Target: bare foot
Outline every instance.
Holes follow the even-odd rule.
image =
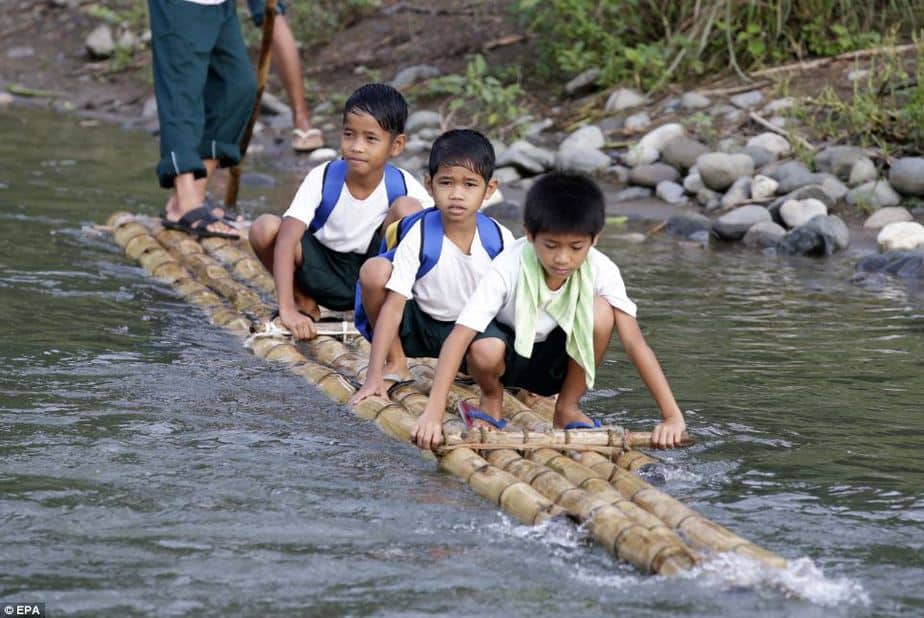
[[[479,403],[479,410],[489,415],[497,421],[502,421],[502,399],[492,398],[486,398],[483,394]],[[472,429],[485,429],[489,431],[498,431],[496,427],[485,421],[478,419],[473,419],[472,424]]]
[[[318,304],[310,297],[301,292],[297,285],[293,289],[295,305],[301,313],[310,317],[316,322],[320,320],[321,314]]]
[[[562,428],[571,423],[576,422],[585,423],[593,427],[593,420],[581,411],[578,405],[563,405],[559,402],[556,406],[553,418],[553,427],[558,428]]]
[[[389,379],[397,377],[402,381],[410,379],[410,374],[406,362],[402,363],[394,363],[386,362],[382,373]]]

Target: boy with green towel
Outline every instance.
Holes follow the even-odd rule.
[[[605,209],[603,193],[591,179],[580,175],[553,173],[540,178],[527,193],[524,218],[526,237],[515,242],[495,259],[457,320],[442,347],[428,403],[411,435],[420,448],[429,448],[442,442],[442,418],[451,385],[463,360],[482,392],[479,412],[473,415],[475,425],[499,430],[504,424],[501,419],[503,387],[518,386],[544,396],[557,395],[553,425],[559,428],[590,428],[601,425],[588,418],[579,408],[580,397],[593,385],[596,368],[601,362],[614,330],[662,412],[663,422],[656,426],[651,441],[664,448],[679,444],[685,421],[655,355],[645,341],[635,319],[636,306],[628,297],[617,265],[593,247],[604,225]],[[478,335],[489,329],[490,336]]]

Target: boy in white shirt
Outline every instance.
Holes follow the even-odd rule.
[[[365,383],[348,402],[353,405],[371,395],[387,396],[384,380],[387,374],[401,380],[408,375],[406,357],[438,357],[443,341],[453,329],[457,317],[496,255],[515,241],[510,231],[479,211],[482,204],[496,190],[497,182],[493,177],[495,155],[490,141],[477,131],[464,129],[445,132],[432,144],[425,183],[436,204],[435,208],[416,213],[396,224],[406,229],[394,250],[366,262],[361,271],[362,302],[373,331],[369,365]]]
[[[365,260],[378,253],[380,232],[392,222],[433,203],[425,189],[410,173],[387,164],[388,160],[402,152],[406,142],[404,128],[407,117],[407,103],[398,91],[384,84],[368,84],[357,89],[345,103],[341,139],[342,159],[315,168],[309,172],[282,218],[268,214],[260,216],[251,226],[249,240],[257,257],[273,273],[281,322],[296,338],[309,339],[315,336],[314,322],[320,317],[319,305],[336,310],[352,310],[359,271]]]
[[[597,426],[579,408],[580,399],[592,383],[615,328],[624,348],[660,408],[663,420],[653,431],[652,442],[661,447],[678,445],[686,424],[655,355],[645,341],[635,319],[636,305],[628,298],[617,265],[593,247],[605,223],[604,195],[593,181],[581,175],[553,173],[539,179],[527,193],[524,216],[526,238],[518,240],[494,261],[458,318],[441,351],[428,403],[411,435],[421,449],[442,443],[442,420],[451,384],[464,357],[470,374],[481,389],[481,415],[475,425],[501,429],[503,387],[518,386],[545,396],[557,394],[553,423],[556,428],[587,428]],[[477,337],[492,327],[500,327],[501,336]]]

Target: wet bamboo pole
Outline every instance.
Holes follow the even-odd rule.
[[[526,428],[501,432],[484,430],[466,432],[456,442],[447,443],[447,446],[466,446],[471,448],[490,449],[522,449],[552,448],[558,450],[581,450],[580,447],[601,447],[600,452],[606,452],[606,449],[622,451],[630,448],[651,447],[651,432],[631,432],[615,426],[606,428],[592,429],[531,431]],[[685,431],[682,437],[681,446],[687,446],[693,443]]]
[[[498,502],[503,507],[505,501],[515,501],[519,504],[526,504],[528,513],[530,501],[523,502],[522,500],[517,501],[513,498],[503,498],[507,489],[501,489],[499,494],[497,487],[505,480],[510,483],[510,478],[505,478],[495,470],[491,469],[489,462],[467,449],[458,449],[462,454],[457,455],[453,453],[442,458],[445,463],[440,462],[444,468],[462,478],[467,478],[480,494]],[[785,565],[785,561],[781,558],[757,547],[745,540],[740,538],[741,543],[724,547],[702,543],[703,547],[720,551],[734,551],[777,566]],[[383,422],[377,422],[386,432],[402,439],[406,439],[414,422],[413,417],[394,412],[384,414]],[[700,537],[708,537],[711,530],[714,536],[715,530],[725,530],[700,516],[696,515],[696,519],[689,517],[685,518],[685,527],[677,528],[688,534],[692,533]],[[610,496],[615,504],[623,504],[623,510],[626,504],[633,504],[624,498],[607,483],[603,485],[594,482],[596,476],[591,469],[591,476],[580,478],[580,485],[600,494],[610,493],[615,494]],[[561,462],[563,457],[553,450],[545,451],[537,450],[531,457],[541,459],[544,455],[550,461]],[[413,391],[406,391],[405,397],[415,399],[415,408],[421,409],[425,402],[425,396]],[[365,370],[365,365],[359,365],[366,362],[360,355],[354,354],[352,360],[354,369],[361,372]],[[470,399],[478,395],[457,385],[454,392],[457,397],[466,397]],[[271,352],[283,346],[290,348],[298,354],[297,349],[291,343],[274,345],[268,342],[261,344],[268,347]],[[617,468],[598,455],[591,453],[575,454],[575,458],[582,457],[586,458],[591,455],[600,458],[597,462],[603,461],[613,467],[614,475],[618,476]],[[561,471],[566,477],[569,470],[574,475],[575,466],[581,466],[572,460],[570,464],[565,464],[566,469]],[[344,393],[344,389],[353,390],[348,384],[341,392],[337,400],[345,400],[349,395]],[[221,279],[203,268],[202,273],[207,276],[212,275],[211,279]],[[520,495],[525,489],[521,488],[510,492],[512,496]],[[446,427],[448,437],[456,433],[450,427]],[[612,529],[623,530],[619,533],[620,537],[625,531],[617,526],[613,528],[614,524],[608,524]],[[641,565],[634,561],[632,562],[641,568],[653,568],[650,561],[647,567]],[[509,413],[510,401],[505,399],[505,407]],[[626,474],[628,478],[644,482],[632,475]],[[362,410],[356,410],[361,416],[367,417],[368,413],[364,414]],[[421,365],[426,369],[432,370],[431,366]],[[659,522],[654,525],[663,527],[663,523]],[[386,402],[385,408],[393,410]],[[647,503],[653,501],[649,494]],[[340,355],[342,356],[347,353],[341,350]],[[324,369],[312,368],[316,372]],[[626,482],[626,478],[622,478],[623,486]],[[654,492],[661,493],[653,488],[649,488]],[[597,496],[593,499],[599,500],[603,498]],[[521,412],[526,410],[515,410],[513,412]],[[555,484],[548,480],[544,482]],[[408,388],[405,384],[401,388]],[[519,518],[523,515],[514,515]],[[378,398],[370,398],[368,401]],[[515,455],[521,460],[521,456]],[[375,417],[381,416],[376,413]],[[637,520],[634,525],[638,526]],[[513,462],[508,462],[509,466]],[[523,463],[518,465],[523,467]],[[680,504],[686,509],[685,505]],[[506,451],[497,451],[502,453]],[[641,496],[632,496],[636,498]],[[523,404],[519,404],[524,408]]]

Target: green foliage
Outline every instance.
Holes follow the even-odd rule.
[[[796,115],[822,137],[838,141],[848,141],[889,150],[891,144],[898,143],[910,151],[920,151],[924,146],[924,52],[920,52],[912,63],[895,54],[873,57],[865,77],[854,82],[853,91],[847,95],[839,93],[829,86],[823,89],[818,96],[808,100],[804,107],[795,111]]]
[[[695,2],[666,2],[655,0],[516,0],[513,6],[535,37],[541,57],[535,68],[549,78],[562,74],[573,75],[595,66],[601,69],[600,83],[607,85],[630,82],[644,89],[659,87],[669,79],[692,77],[727,71],[730,66],[743,71],[800,58],[832,55],[881,44],[881,33],[893,30],[908,34],[924,24],[924,9],[918,0],[768,0],[760,3],[741,0],[699,0]]]
[[[477,54],[469,57],[464,74],[451,74],[432,79],[423,85],[412,90],[416,95],[422,87],[424,96],[433,96],[450,97],[449,108],[450,112],[458,112],[462,110],[473,110],[470,123],[492,127],[515,120],[524,113],[520,103],[524,91],[518,83],[504,84],[496,75],[491,73],[483,56]]]
[[[334,35],[353,23],[360,17],[381,7],[381,0],[314,0],[307,2],[297,0],[286,3],[286,17],[297,40],[308,46],[329,41]]]

